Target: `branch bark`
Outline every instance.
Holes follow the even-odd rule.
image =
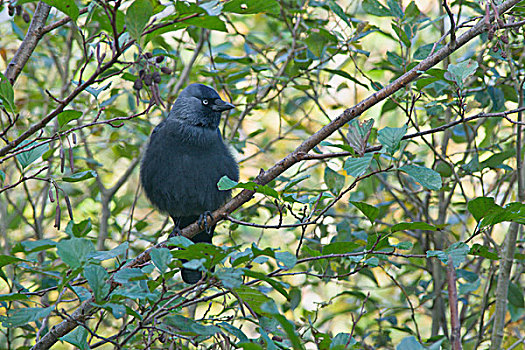
[[[451,258],[450,257],[447,266],[447,274],[448,296],[449,302],[450,316],[451,336],[450,341],[452,350],[462,350],[460,332],[461,328],[458,311],[458,298],[456,284],[457,277],[456,276],[456,272]]]
[[[504,335],[505,318],[507,313],[507,297],[511,271],[513,263],[514,255],[518,233],[521,225],[513,221],[509,227],[507,234],[504,239],[503,248],[501,252],[502,259],[499,267],[498,276],[495,298],[496,298],[490,350],[500,350]],[[517,176],[518,198],[520,202],[525,202],[525,174],[523,167],[522,132],[523,132],[521,123],[522,119],[522,112],[518,112],[518,120],[520,123],[516,124],[517,141],[516,145],[517,159]],[[517,88],[519,99],[519,108],[525,104],[523,93],[524,80]]]
[[[25,37],[10,63],[8,65],[4,75],[10,82],[13,85],[25,65],[29,59],[40,40],[45,33],[44,26],[51,8],[52,7],[43,2],[39,2],[36,9]]]

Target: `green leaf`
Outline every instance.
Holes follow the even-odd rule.
[[[492,251],[487,247],[476,243],[472,246],[470,250],[470,254],[483,257],[492,260],[499,260],[500,258],[497,253]]]
[[[335,36],[328,31],[322,28],[315,28],[315,30],[310,30],[307,36],[304,40],[310,51],[317,57],[322,57],[325,52],[326,47],[331,44],[336,44],[337,40]]]
[[[90,264],[85,267],[83,274],[92,290],[94,295],[97,302],[101,302],[108,294],[110,290],[110,286],[107,282],[109,276],[108,272],[102,267],[103,266]]]
[[[325,168],[324,177],[324,181],[328,188],[332,193],[336,195],[341,191],[344,186],[345,182],[345,176],[340,174],[339,174],[327,166]]]
[[[493,104],[491,111],[492,112],[497,112],[502,111],[505,109],[505,105],[504,105],[506,101],[504,94],[502,90],[493,86],[489,86],[487,90],[491,100],[492,100]]]
[[[7,111],[12,113],[16,112],[16,106],[14,102],[14,91],[12,86],[8,79],[0,72],[0,99],[4,107]]]
[[[46,250],[54,247],[58,244],[56,242],[49,239],[42,239],[44,240],[30,241],[25,241],[17,243],[15,247],[10,251],[13,253],[21,252],[28,253],[36,252]]]
[[[223,176],[219,181],[217,184],[218,189],[221,190],[230,190],[237,187],[239,184],[239,183],[233,180],[232,180],[227,176]]]
[[[341,19],[348,25],[348,27],[352,28],[352,26],[350,20],[342,8],[333,0],[329,0],[328,3],[329,8]]]
[[[403,64],[405,61],[404,59],[395,53],[393,52],[388,51],[387,54],[387,58],[389,62],[393,64],[396,68],[401,68]],[[392,102],[393,105],[397,107],[397,105],[396,104]]]
[[[442,180],[440,175],[435,171],[431,169],[424,167],[413,165],[405,165],[401,167],[400,166],[399,170],[405,172],[413,178],[418,182],[424,187],[431,190],[437,190],[441,189],[442,185]]]
[[[90,347],[87,341],[88,333],[88,332],[85,328],[81,326],[77,326],[73,331],[59,338],[61,340],[71,344],[76,347],[82,350],[88,350],[91,348]]]
[[[500,208],[495,202],[494,197],[478,197],[468,202],[467,207],[468,211],[472,214],[476,221],[478,222],[486,215],[491,211],[496,210]]]
[[[485,215],[479,224],[480,229],[481,228],[499,223],[508,221],[521,222],[525,219],[525,204],[516,202],[507,204],[503,207],[497,206],[493,208],[490,212]]]
[[[248,304],[251,308],[253,310],[257,313],[262,314],[268,314],[261,309],[262,304],[272,300],[267,296],[258,290],[244,285],[234,289],[235,292],[238,296],[243,302]]]
[[[302,294],[300,289],[298,288],[292,287],[289,293],[290,310],[295,310],[301,303]]]
[[[323,69],[323,70],[342,77],[347,79],[367,89],[368,89],[368,86],[360,81],[356,78],[352,76],[348,73],[342,70],[337,70],[326,68]]]
[[[396,224],[390,228],[391,233],[392,233],[405,230],[422,230],[435,231],[440,230],[436,226],[423,222],[404,222]]]
[[[111,86],[112,82],[109,82],[109,83],[99,88],[97,88],[90,86],[86,87],[85,90],[87,92],[97,99],[100,93],[105,90],[109,89]]]
[[[163,274],[167,271],[168,265],[171,261],[172,257],[170,250],[166,248],[153,248],[150,253],[151,259],[153,263],[158,270]]]
[[[250,190],[266,195],[279,199],[279,195],[277,191],[267,185],[260,185],[253,182],[239,183],[230,179],[226,176],[223,176],[217,184],[218,190],[229,190],[235,188],[241,188]]]
[[[398,249],[403,250],[409,250],[413,248],[413,243],[411,242],[404,241],[397,244],[392,244],[392,246]]]
[[[293,323],[288,320],[282,315],[280,314],[275,301],[272,299],[261,305],[261,310],[267,314],[270,315],[273,320],[277,321],[285,332],[288,338],[291,342],[292,348],[295,350],[300,350],[304,349],[303,345],[297,334]],[[268,344],[271,341],[267,335],[265,339]]]
[[[395,24],[391,24],[392,28],[396,34],[396,35],[401,42],[407,47],[411,47],[411,41],[409,35],[408,37],[409,32],[406,31],[404,27],[403,29],[402,27]]]
[[[65,232],[71,237],[81,237],[85,236],[91,231],[92,227],[92,225],[91,218],[87,218],[89,219],[84,220],[79,223],[76,223],[72,220],[69,221],[65,229]]]
[[[43,0],[45,3],[56,8],[68,16],[74,21],[76,21],[79,15],[79,9],[73,0]]]
[[[198,13],[205,13],[205,9],[197,5],[197,4],[186,1],[176,1],[175,6],[175,8],[177,15],[193,14]]]
[[[425,78],[421,78],[416,81],[416,88],[420,90],[433,83],[441,80],[440,78],[432,77],[423,77]],[[435,113],[434,112],[435,109],[439,109],[442,107],[440,106],[432,106],[428,108],[427,109],[427,114]]]
[[[480,163],[479,162],[479,158],[477,154],[472,157],[472,158],[468,163],[461,166],[462,169],[468,174],[472,174],[475,172],[481,171]]]
[[[363,157],[357,158],[353,158],[351,157],[346,159],[344,165],[344,169],[347,173],[349,175],[354,177],[358,177],[365,173],[365,172],[370,166],[373,155],[372,153],[366,153]]]
[[[503,163],[505,160],[515,156],[516,153],[515,150],[509,150],[502,152],[493,154],[486,160],[480,163],[480,168],[482,169],[486,168],[495,169],[504,168],[505,166]]]
[[[0,172],[0,184],[4,184],[3,183],[5,179],[5,174],[1,169]]]
[[[0,316],[0,320],[2,321],[2,325],[7,328],[15,328],[23,326],[31,322],[35,322],[42,318],[46,317],[52,312],[56,305],[52,305],[46,308],[29,308],[13,309],[8,311],[6,316]]]
[[[273,348],[269,348],[269,347],[264,348],[259,344],[251,342],[245,341],[247,342],[240,342],[237,344],[235,344],[241,348],[241,349],[246,350],[273,350],[278,349],[274,346]]]
[[[385,146],[388,153],[393,154],[399,149],[400,143],[403,137],[406,133],[408,128],[406,124],[403,127],[397,128],[386,127],[378,131],[378,141],[384,146]]]
[[[405,16],[402,9],[397,1],[398,0],[387,0],[387,4],[390,9],[392,14],[396,17],[400,19]]]
[[[405,17],[408,19],[412,19],[417,20],[417,16],[418,18],[421,14],[421,13],[414,1],[411,1],[405,10]]]
[[[338,333],[332,340],[330,345],[329,350],[343,350],[352,349],[353,345],[357,344],[357,341],[348,333]]]
[[[170,237],[167,242],[167,245],[170,246],[175,246],[183,248],[190,246],[194,244],[195,243],[186,237],[182,236],[173,236],[175,237]]]
[[[480,279],[479,275],[473,272],[463,269],[459,269],[455,272],[457,273],[457,278],[459,279],[461,278],[467,281],[468,282],[472,283]]]
[[[150,291],[147,284],[145,280],[131,282],[130,281],[124,282],[118,282],[122,284],[122,285],[112,292],[111,296],[115,298],[121,297],[129,299],[137,299],[141,301],[141,306],[143,301],[150,300],[157,300],[159,294],[155,294]],[[132,314],[135,312],[131,309],[127,309],[128,314]]]
[[[243,274],[244,276],[243,270],[239,269],[231,268],[219,268],[212,274],[219,279],[222,283],[224,287],[228,289],[232,289],[241,286],[243,283]]]
[[[287,270],[292,268],[296,265],[297,259],[295,255],[290,253],[291,252],[275,252],[275,254],[274,255],[279,267]]]
[[[198,17],[190,18],[183,21],[177,24],[177,28],[184,28],[190,26],[192,26],[225,32],[228,32],[225,24],[219,17],[213,16],[200,16]]]
[[[6,255],[0,255],[0,268],[4,267],[4,266],[19,262],[27,261],[28,260],[21,259],[14,256]]]
[[[58,115],[57,118],[60,129],[61,128],[69,122],[73,120],[75,120],[81,117],[82,116],[82,112],[73,110],[65,110]]]
[[[367,145],[372,129],[374,123],[374,119],[371,119],[360,122],[356,119],[353,119],[349,124],[348,132],[347,136],[349,145],[353,148],[354,151],[361,156],[364,156]]]
[[[267,13],[278,14],[280,8],[278,2],[274,0],[233,0],[225,3],[223,7],[223,12],[230,12],[240,14],[253,14],[265,12]]]
[[[376,218],[378,217],[379,213],[379,209],[366,203],[362,202],[352,201],[348,201],[351,203],[367,217],[370,221],[373,224]]]
[[[27,295],[19,293],[8,293],[10,294],[6,294],[0,295],[0,302],[5,301],[12,301],[27,300],[29,299]]]
[[[247,336],[238,328],[226,322],[221,322],[216,325],[224,329],[229,333],[233,335],[239,339],[239,342],[248,342],[249,340]]]
[[[119,256],[124,256],[126,252],[129,248],[129,242],[125,242],[111,250],[107,251],[97,251],[89,256],[91,258],[101,261],[107,260],[118,257]]]
[[[253,60],[248,56],[231,56],[223,53],[219,53],[215,58],[215,62],[217,63],[236,62],[240,64],[249,64],[253,62]]]
[[[205,325],[198,323],[192,319],[185,317],[181,315],[171,315],[164,318],[164,323],[175,328],[179,330],[184,334],[190,335],[189,334],[205,336],[210,337],[220,332],[220,328],[216,326],[212,325]]]
[[[213,0],[208,2],[200,4],[199,3],[199,7],[204,9],[209,16],[217,16],[221,14],[224,5],[217,0]]]
[[[125,22],[127,30],[132,38],[139,41],[143,31],[153,13],[153,6],[149,0],[135,0],[127,10],[125,17]]]
[[[69,182],[76,182],[83,181],[87,179],[93,178],[97,176],[97,173],[93,170],[89,170],[85,171],[79,172],[69,175],[65,176],[62,177],[62,181]]]
[[[119,270],[113,275],[115,282],[121,283],[122,284],[126,284],[132,281],[135,281],[143,279],[146,277],[144,273],[141,269],[137,268],[124,268],[120,270]]]
[[[126,306],[120,304],[110,303],[106,303],[102,305],[100,305],[100,306],[107,310],[108,310],[112,313],[115,318],[122,318],[127,314],[126,311]]]
[[[454,268],[458,268],[462,264],[466,258],[467,254],[469,253],[470,249],[466,243],[462,242],[458,242],[453,244],[444,251],[430,251],[432,250],[427,251],[427,257],[436,257],[442,261],[445,265],[448,264],[449,259],[451,259],[453,263]]]
[[[456,65],[452,64],[449,65],[447,71],[448,74],[444,74],[446,79],[454,81],[461,89],[464,83],[468,77],[476,72],[478,65],[477,61],[469,60],[461,62]]]
[[[459,284],[458,293],[461,295],[465,295],[465,294],[473,292],[477,290],[481,284],[480,278],[475,281],[470,283],[461,283]]]
[[[264,281],[271,285],[275,290],[282,294],[285,298],[289,299],[289,295],[283,286],[283,283],[273,278],[267,276],[266,274],[247,269],[243,269],[243,274],[246,276]]]
[[[364,0],[362,4],[362,7],[364,11],[370,14],[377,16],[393,16],[388,8],[387,8],[380,3],[376,0]]]
[[[457,268],[465,261],[466,257],[470,250],[469,246],[463,242],[459,242],[452,244],[450,247],[445,250],[448,255],[452,260],[454,268]]]
[[[362,247],[362,246],[357,243],[344,241],[345,242],[336,242],[323,245],[322,250],[322,255],[336,254],[352,252],[356,249]]]
[[[410,336],[401,340],[401,341],[396,348],[396,350],[424,350],[425,348],[418,342],[414,336]]]
[[[16,155],[16,157],[23,169],[24,168],[31,164],[43,155],[49,148],[49,144],[44,144],[34,148],[33,147],[37,144],[36,141],[30,142],[32,141],[25,141],[20,145],[23,145],[23,148],[33,148],[29,150]]]
[[[523,292],[523,288],[512,282],[510,282],[508,288],[508,292],[507,297],[510,304],[518,308],[524,308],[525,304]]]
[[[430,44],[423,45],[417,48],[413,55],[413,59],[416,60],[421,60],[425,59],[429,56],[432,51],[433,47],[434,49],[434,44],[432,43]],[[440,44],[436,44],[435,47],[434,52],[435,52],[444,46]],[[434,78],[434,79],[439,80],[438,78]]]
[[[93,244],[90,240],[83,238],[73,238],[61,241],[56,245],[57,249],[57,253],[64,262],[73,269],[76,269],[84,265],[87,260],[90,253],[94,252],[95,248]]]
[[[280,314],[276,314],[278,315],[273,315],[273,318],[276,319],[284,330],[287,336],[291,343],[294,350],[304,350],[304,347],[302,342],[298,335],[293,323],[291,322],[282,315]]]

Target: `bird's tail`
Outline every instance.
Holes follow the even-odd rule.
[[[198,270],[186,268],[181,268],[181,276],[184,282],[190,284],[196,284],[202,277],[202,272]],[[215,226],[209,228],[208,232],[205,230],[201,231],[194,236],[190,238],[194,243],[207,243],[212,244],[212,240],[214,232]],[[181,217],[178,221],[179,225],[178,228],[182,229],[191,224],[199,219],[199,216],[190,216],[188,217]],[[181,259],[182,263],[187,262],[185,259]],[[175,228],[173,234],[177,228]]]

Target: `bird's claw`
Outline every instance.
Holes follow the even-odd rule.
[[[214,219],[210,211],[207,211],[205,212],[199,216],[198,224],[200,228],[204,229],[206,231],[209,235],[212,229],[208,224],[207,218],[209,217],[212,221]]]
[[[182,232],[182,231],[179,227],[178,225],[175,225],[173,229],[168,238],[168,239],[173,237],[180,236]]]

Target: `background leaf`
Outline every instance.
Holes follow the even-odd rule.
[[[418,182],[424,187],[431,190],[437,190],[441,189],[442,185],[441,177],[438,173],[431,169],[414,165],[404,165],[398,169],[408,174]]]
[[[138,41],[139,41],[143,31],[153,13],[153,6],[149,0],[135,0],[127,10],[126,12],[125,19],[126,27],[131,37]]]

